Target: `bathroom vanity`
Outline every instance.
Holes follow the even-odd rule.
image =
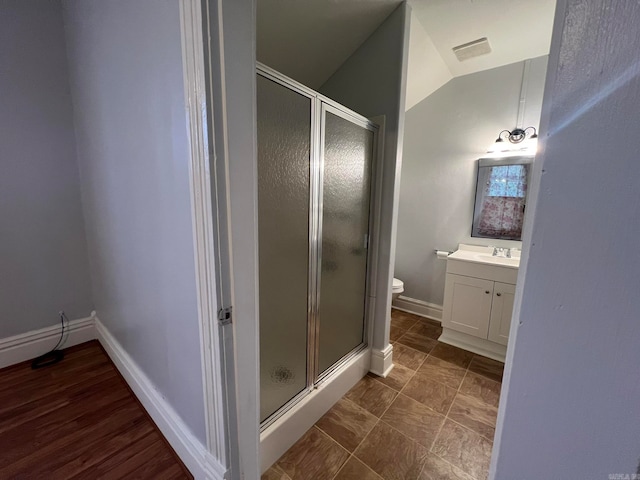
[[[460,244],[459,249],[447,258],[447,264],[442,324],[443,332],[439,339],[441,342],[449,344],[504,362],[512,315],[515,287],[520,260],[520,250]]]

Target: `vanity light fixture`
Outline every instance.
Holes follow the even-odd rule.
[[[516,128],[511,131],[504,129],[506,130],[501,131],[498,137],[495,141],[497,143],[503,142],[506,140],[513,144],[518,144],[522,142],[527,139],[537,139],[538,137],[536,127],[531,126],[524,129]]]
[[[538,137],[536,128],[532,126],[525,128],[514,128],[512,131],[506,130],[501,131],[498,137],[487,152],[486,158],[501,158],[522,155],[532,156],[536,154],[537,150],[537,141]]]

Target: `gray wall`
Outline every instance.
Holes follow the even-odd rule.
[[[60,3],[48,0],[32,0],[28,1],[2,0],[0,4],[0,278],[0,338],[56,324],[58,311],[64,309],[70,319],[87,317],[93,308],[76,157],[76,152],[61,7]]]
[[[200,439],[205,440],[204,413],[191,213],[189,188],[188,149],[181,51],[179,4],[171,0],[104,1],[100,0],[64,1],[64,14],[69,57],[84,211],[86,218],[94,297],[98,316]]]
[[[396,256],[395,276],[404,282],[405,288],[404,296],[439,305],[443,303],[446,261],[438,260],[434,253],[435,249],[454,251],[461,242],[483,245],[496,244],[500,241],[470,237],[475,195],[477,159],[484,155],[501,130],[515,128],[517,120],[524,61],[489,70],[454,78],[406,113]],[[524,125],[538,127],[543,93],[547,56],[531,59],[526,94]]]
[[[640,234],[640,197],[638,183],[640,176],[640,117],[637,110],[640,97],[640,37],[636,26],[640,23],[640,4],[635,1],[558,1],[542,121],[544,150],[534,167],[537,201],[525,227],[523,270],[520,274],[498,422],[493,471],[495,480],[532,479],[606,479],[611,474],[636,474],[640,455],[640,383],[639,378],[640,352],[640,256],[637,251]]]
[[[381,237],[379,243],[378,284],[376,294],[376,312],[389,312],[391,303],[390,290],[395,257],[399,178],[402,155],[402,141],[404,121],[406,78],[409,35],[410,9],[404,2],[389,16],[367,40],[330,78],[320,89],[320,92],[368,118],[385,115],[384,155],[382,196],[384,200],[381,210]],[[383,331],[376,328],[374,332],[374,348],[385,348],[389,331]]]

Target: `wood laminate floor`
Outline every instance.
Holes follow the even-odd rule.
[[[502,363],[438,342],[441,329],[439,323],[393,309],[391,325],[391,338],[395,367],[386,379],[371,375],[364,378],[340,400],[292,447],[262,476],[262,480],[483,480],[487,478],[494,436],[503,369]]]
[[[28,364],[20,364],[0,370],[0,479],[155,479],[187,479],[191,476],[128,387],[98,343],[93,341],[65,350],[65,359],[58,364],[33,371]]]

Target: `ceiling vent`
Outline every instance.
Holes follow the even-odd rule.
[[[464,61],[472,58],[490,53],[492,50],[487,38],[484,37],[458,46],[457,46],[452,49],[459,61]]]

